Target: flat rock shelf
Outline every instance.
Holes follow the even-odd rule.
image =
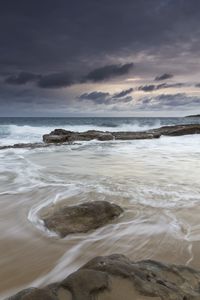
[[[45,148],[54,145],[72,144],[72,143],[80,141],[88,141],[95,140],[102,141],[125,140],[136,140],[153,139],[157,139],[163,136],[178,136],[196,134],[200,134],[200,124],[184,124],[186,125],[181,125],[165,126],[158,128],[153,129],[144,131],[122,131],[116,132],[102,131],[92,130],[81,132],[68,131],[64,129],[56,129],[48,134],[43,135],[43,142],[33,143],[20,143],[12,145],[6,145],[0,146],[0,150],[3,150],[15,148],[26,148],[30,149],[41,148]]]

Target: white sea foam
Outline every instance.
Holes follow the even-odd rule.
[[[99,141],[82,142],[72,145],[54,146],[46,148],[28,150],[22,149],[13,149],[0,151],[0,208],[1,226],[0,231],[1,245],[9,239],[17,242],[12,254],[19,269],[25,255],[34,248],[36,259],[29,265],[29,269],[34,272],[40,269],[41,255],[50,256],[52,270],[29,284],[37,286],[62,279],[81,265],[96,255],[106,255],[117,252],[126,254],[131,258],[135,260],[150,258],[159,259],[165,258],[171,262],[182,263],[200,267],[198,257],[200,242],[200,228],[199,223],[200,205],[200,188],[199,184],[200,172],[200,135],[189,135],[178,137],[163,137],[153,140],[119,141],[97,142]],[[39,211],[46,206],[64,199],[70,204],[96,200],[105,200],[116,203],[124,207],[125,211],[122,217],[110,224],[93,232],[66,237],[62,241],[55,239],[55,235],[47,231],[39,217]],[[57,127],[78,131],[84,131],[89,129],[108,130],[134,130],[151,128],[151,126],[141,127],[139,123],[129,124],[124,123],[116,127],[109,127],[85,125],[66,126],[30,126],[8,125],[1,143],[8,144],[19,142],[32,142],[41,140],[41,135],[49,132]],[[3,250],[1,254],[2,260],[9,260],[10,256]],[[57,251],[55,246],[60,249],[57,257],[53,256],[51,251]],[[15,283],[14,273],[8,279]],[[3,264],[6,272],[9,264]],[[153,128],[161,125],[153,123]]]
[[[62,124],[51,126],[35,126],[25,125],[21,126],[17,125],[0,125],[0,145],[11,145],[17,143],[42,142],[42,135],[49,133],[56,128],[62,128],[71,131],[83,132],[89,130],[113,131],[140,131],[158,127],[160,126],[160,122],[156,121],[153,125],[149,126],[150,125],[142,125],[138,122],[131,124],[127,124],[123,123],[118,126],[111,126],[113,125],[108,126],[100,125],[102,126],[94,125],[70,125]]]

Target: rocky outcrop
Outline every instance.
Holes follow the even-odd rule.
[[[7,299],[8,300],[70,300],[90,300],[94,299],[103,300],[148,300],[152,299],[169,300],[200,300],[200,271],[187,267],[183,266],[166,264],[150,260],[135,262],[129,260],[126,256],[118,254],[108,256],[102,257],[97,257],[91,260],[77,271],[70,275],[62,281],[58,283],[50,285],[44,288],[27,289]]]
[[[49,146],[50,146],[50,145],[42,143],[17,143],[19,144],[10,145],[0,146],[0,150],[12,149],[23,148],[35,149],[36,148],[45,148]]]
[[[190,124],[188,125],[180,125],[170,126],[166,126],[156,129],[155,129],[151,132],[156,133],[157,133],[161,135],[168,136],[177,136],[193,134],[200,134],[200,124]]]
[[[54,205],[42,209],[40,213],[40,218],[44,221],[44,225],[51,231],[55,232],[61,237],[74,233],[84,233],[97,228],[101,227],[120,215],[124,211],[121,207],[115,204],[104,201],[94,201],[92,202],[88,202],[73,206],[68,206],[68,204],[64,202],[59,204],[58,206],[54,204]]]
[[[184,125],[165,126],[151,130],[135,132],[114,132],[90,130],[85,132],[75,132],[69,131],[62,129],[56,129],[48,134],[43,135],[43,143],[22,143],[11,145],[0,146],[0,150],[3,150],[17,148],[27,148],[31,149],[48,147],[53,144],[54,145],[70,144],[76,141],[88,141],[96,139],[100,141],[121,140],[128,140],[151,139],[156,139],[161,137],[159,136],[177,136],[193,134],[200,134],[200,124],[188,124]]]
[[[160,134],[156,132],[151,131],[153,132],[145,131],[147,132],[114,132],[112,133],[115,138],[115,140],[135,140],[148,139],[152,139],[159,138],[160,136]]]
[[[135,132],[105,132],[101,131],[91,130],[84,132],[77,132],[67,131],[63,129],[56,129],[49,134],[45,134],[43,137],[43,141],[46,143],[64,143],[68,142],[68,143],[76,141],[87,141],[95,139],[100,141],[117,140],[128,140],[149,139],[153,139],[158,138],[163,135],[168,136],[176,136],[192,134],[200,134],[200,124],[187,124],[184,125],[165,126],[151,130]]]
[[[197,115],[190,115],[184,117],[186,118],[200,118],[200,114],[195,114]]]
[[[112,140],[114,139],[114,136],[109,132],[105,132],[101,131],[91,130],[84,132],[74,132],[68,131],[61,129],[56,129],[50,133],[43,136],[43,141],[46,143],[58,143],[78,141],[87,141],[95,139],[103,141]]]

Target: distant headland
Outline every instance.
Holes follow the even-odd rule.
[[[200,118],[200,114],[195,114],[197,115],[190,115],[184,117],[186,118]]]

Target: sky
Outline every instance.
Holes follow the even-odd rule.
[[[134,116],[138,117],[149,116],[181,116],[200,113],[200,0],[62,0],[0,0],[0,116],[36,116],[40,117],[57,116],[63,117],[76,116]]]

